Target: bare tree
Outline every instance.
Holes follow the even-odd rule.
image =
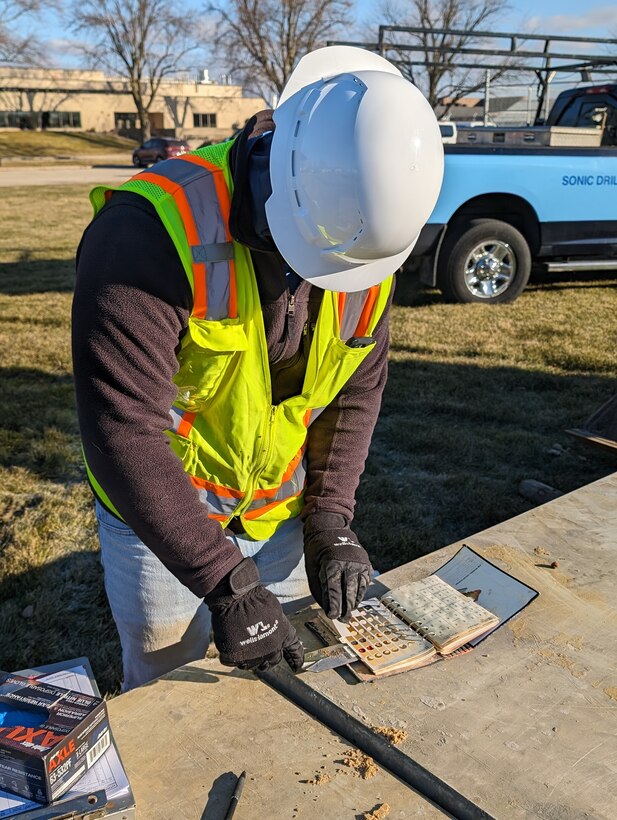
[[[447,99],[442,116],[460,99],[482,87],[485,80],[485,72],[479,62],[478,69],[461,68],[458,63],[470,63],[470,57],[461,50],[477,45],[478,39],[473,32],[490,29],[493,23],[507,8],[507,0],[406,0],[395,7],[387,6],[385,12],[389,24],[399,26],[422,27],[423,31],[416,33],[392,32],[387,34],[391,42],[395,37],[398,45],[414,45],[419,49],[411,51],[392,43],[387,50],[387,56],[395,55],[397,64],[401,71],[422,90],[434,109],[442,100]],[[501,58],[503,68],[492,72],[493,79],[504,74],[510,65],[510,58]],[[434,33],[431,29],[454,30],[465,30],[465,34]],[[420,66],[411,64],[418,61],[423,62]]]
[[[279,95],[298,61],[308,52],[320,46],[325,46],[327,41],[344,30],[353,5],[351,0],[231,0],[210,5],[209,10],[216,13],[219,22],[215,46],[225,58],[229,69],[240,76],[245,86],[267,98],[274,94]]]
[[[91,45],[84,47],[94,63],[101,65],[125,80],[135,105],[139,119],[142,140],[149,140],[151,133],[149,112],[163,79],[185,67],[188,55],[199,47],[199,27],[192,16],[182,11],[174,11],[173,5],[166,0],[76,0],[72,8],[72,18],[75,30],[86,36]]]
[[[21,34],[16,31],[16,24],[29,15],[38,11],[41,7],[41,0],[0,0],[0,62],[18,63],[31,61],[37,51],[34,40],[31,35]]]

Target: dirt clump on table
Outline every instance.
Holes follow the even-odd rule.
[[[398,728],[383,726],[376,726],[372,728],[374,732],[382,736],[392,744],[394,745],[398,745],[406,741],[408,737],[408,733],[406,730]]]
[[[309,785],[324,785],[332,780],[332,776],[330,774],[323,772],[317,772],[313,779],[308,780]]]
[[[358,749],[345,751],[342,763],[352,770],[353,776],[360,777],[365,780],[370,778],[377,774],[379,770],[373,759]]]
[[[391,810],[390,806],[386,803],[382,803],[377,805],[371,810],[360,815],[361,820],[383,820],[389,815]]]

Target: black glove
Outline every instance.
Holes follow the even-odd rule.
[[[309,518],[305,525],[304,547],[306,571],[311,592],[316,601],[321,605],[328,617],[332,619],[349,620],[351,613],[362,601],[371,577],[371,566],[368,554],[359,543],[355,534],[346,526],[343,516],[336,514],[320,514],[315,516],[314,522]],[[329,524],[343,524],[339,528],[318,529]]]
[[[219,651],[221,664],[247,669],[257,668],[264,670],[276,665],[284,658],[294,672],[301,671],[304,658],[304,649],[293,627],[284,614],[277,597],[261,585],[257,567],[251,558],[244,558],[204,600],[211,611],[215,646]]]

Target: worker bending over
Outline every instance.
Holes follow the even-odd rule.
[[[73,308],[73,352],[78,414],[89,479],[95,494],[105,587],[122,642],[125,691],[206,654],[211,630],[223,664],[267,668],[284,658],[295,672],[303,665],[303,647],[282,608],[311,594],[331,618],[347,617],[363,598],[371,573],[370,558],[351,529],[355,495],[378,414],[387,371],[388,319],[394,273],[408,256],[438,197],[444,156],[437,122],[425,98],[387,60],[359,48],[333,47],[312,52],[299,63],[282,94],[277,109],[254,117],[237,139],[159,163],[115,189],[97,188],[91,194],[96,216],[84,234],[77,256],[77,280]]]

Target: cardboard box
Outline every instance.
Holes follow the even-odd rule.
[[[0,788],[42,803],[47,803],[59,798],[88,770],[110,745],[111,737],[105,702],[100,698],[65,689],[19,676],[0,672],[0,712],[8,712],[0,728]]]

